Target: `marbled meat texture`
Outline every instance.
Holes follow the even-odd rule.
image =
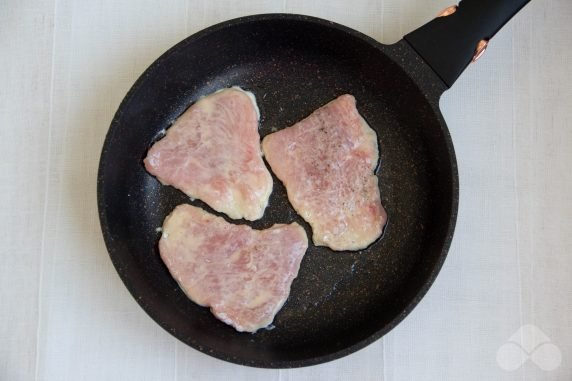
[[[297,224],[277,224],[265,230],[255,230],[245,225],[235,225],[194,206],[183,204],[178,206],[164,221],[162,237],[159,242],[160,255],[172,275],[189,298],[201,306],[208,306],[216,317],[239,331],[254,332],[270,324],[287,299],[293,279],[297,276],[300,264],[308,245],[307,237],[303,228]]]
[[[314,243],[319,246],[327,246],[334,250],[358,250],[366,247],[380,237],[387,219],[387,215],[381,203],[377,177],[374,172],[377,165],[379,153],[376,134],[357,111],[355,97],[347,94],[341,96],[315,111],[311,115],[292,126],[266,136],[263,140],[262,146],[265,157],[275,175],[284,183],[290,201],[294,208],[312,226]]]
[[[253,221],[261,218],[267,205],[273,186],[272,178],[262,159],[258,126],[259,112],[253,95],[238,88],[228,88],[202,98],[185,111],[166,132],[166,136],[154,144],[149,150],[144,162],[147,171],[158,178],[162,184],[176,187],[192,198],[202,200],[215,210],[224,213],[234,219],[242,218]]]

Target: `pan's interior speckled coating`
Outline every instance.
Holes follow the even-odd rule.
[[[436,105],[444,85],[435,82],[422,62],[404,44],[386,47],[354,31],[322,20],[302,16],[266,15],[235,20],[213,27],[187,39],[169,51],[150,67],[133,87],[116,114],[103,150],[98,181],[98,199],[103,233],[114,264],[126,285],[143,308],[162,326],[182,341],[213,356],[241,364],[265,367],[291,367],[309,365],[331,360],[353,352],[380,337],[398,323],[422,297],[441,267],[451,239],[457,208],[457,173],[450,137]],[[183,111],[200,97],[228,86],[239,86],[256,94],[261,113],[260,136],[293,124],[327,102],[344,93],[354,94],[359,111],[377,133],[380,151],[379,179],[382,202],[388,213],[389,222],[383,238],[364,250],[356,252],[335,252],[323,247],[309,246],[287,302],[276,317],[273,330],[262,330],[255,334],[238,333],[186,298],[160,259],[157,247],[159,234],[156,230],[176,205],[187,202],[214,211],[200,201],[192,201],[177,189],[162,185],[145,171],[142,162],[148,148]],[[311,238],[311,230],[289,205],[283,185],[274,177],[274,190],[263,218],[248,225],[261,230],[276,223],[300,222]]]

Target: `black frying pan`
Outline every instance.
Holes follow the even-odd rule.
[[[164,54],[139,78],[122,103],[113,120],[103,148],[98,177],[98,203],[103,234],[114,265],[132,295],[153,319],[183,342],[209,355],[239,364],[262,367],[297,367],[321,363],[342,357],[375,341],[397,325],[416,305],[429,288],[443,264],[452,238],[458,205],[458,176],[452,141],[438,106],[439,98],[472,60],[478,41],[489,38],[528,1],[524,0],[464,0],[453,15],[437,18],[393,45],[385,46],[356,31],[328,21],[299,15],[275,14],[241,18],[218,24],[187,38]],[[157,244],[163,219],[178,203],[192,203],[220,216],[200,201],[192,201],[174,188],[163,186],[145,171],[142,162],[148,148],[190,104],[213,91],[236,84],[256,94],[261,113],[260,136],[295,123],[335,97],[348,92],[356,97],[359,111],[378,134],[381,160],[378,172],[382,200],[390,219],[382,240],[359,252],[335,252],[310,245],[284,308],[276,315],[274,330],[263,330],[254,334],[240,333],[214,318],[210,312],[187,299],[158,256]],[[311,237],[310,227],[291,209],[283,185],[275,178],[273,195],[263,218],[248,225],[260,229],[279,223],[299,222]]]

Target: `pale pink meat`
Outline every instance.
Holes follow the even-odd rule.
[[[189,298],[201,306],[208,306],[216,317],[239,331],[253,332],[270,324],[287,299],[293,279],[297,276],[300,264],[308,245],[307,239],[304,229],[295,223],[289,225],[277,224],[266,230],[255,230],[245,225],[230,224],[223,219],[194,206],[184,204],[179,206],[164,220],[162,237],[159,242],[160,255],[172,275]]]
[[[199,100],[180,116],[166,132],[166,136],[153,145],[149,150],[144,162],[147,171],[158,178],[162,184],[171,185],[181,190],[193,199],[200,199],[217,211],[224,213],[234,219],[244,218],[251,221],[261,218],[267,205],[273,184],[271,175],[263,163],[258,128],[259,113],[253,95],[238,88],[229,88],[212,94]]]
[[[262,143],[264,155],[272,170],[285,185],[290,202],[296,210],[312,227],[314,244],[321,246],[327,246],[335,250],[357,250],[367,247],[380,236],[387,219],[387,215],[381,204],[377,177],[374,172],[378,159],[377,136],[358,113],[354,96],[345,94],[341,96],[315,111],[311,115],[292,126],[266,136]]]

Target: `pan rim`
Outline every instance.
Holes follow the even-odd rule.
[[[459,191],[458,169],[452,140],[450,133],[438,107],[439,91],[435,101],[430,101],[428,96],[422,91],[440,124],[448,154],[451,179],[450,215],[441,251],[423,284],[399,314],[377,331],[354,344],[324,355],[315,356],[298,360],[267,360],[239,358],[207,346],[184,340],[165,323],[158,318],[158,314],[150,309],[141,298],[137,297],[137,286],[123,270],[121,264],[121,255],[113,244],[114,240],[111,233],[107,228],[109,225],[106,212],[105,164],[108,160],[108,147],[120,128],[120,122],[123,110],[128,107],[135,94],[148,76],[153,75],[168,57],[195,41],[220,30],[233,26],[254,22],[279,20],[307,22],[340,31],[359,39],[380,50],[402,68],[413,82],[422,90],[417,77],[392,57],[390,48],[398,44],[384,45],[369,36],[343,25],[327,20],[307,15],[280,13],[266,13],[236,18],[221,22],[200,31],[184,39],[170,48],[152,63],[138,78],[126,94],[113,117],[106,135],[101,152],[97,178],[97,200],[100,225],[109,256],[122,282],[139,305],[156,323],[181,342],[203,353],[222,360],[240,365],[261,368],[296,368],[320,364],[338,359],[360,350],[383,337],[405,319],[427,293],[440,271],[448,254],[454,233],[458,211]]]

